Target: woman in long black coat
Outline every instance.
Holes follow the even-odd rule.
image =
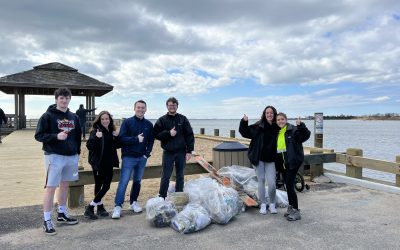
[[[119,161],[117,153],[118,141],[118,133],[116,130],[111,114],[107,111],[101,111],[94,121],[92,129],[91,129],[89,138],[86,145],[89,151],[89,162],[92,167],[95,181],[94,198],[86,208],[84,214],[85,218],[96,219],[100,216],[109,216],[109,213],[105,209],[101,200],[110,188],[110,186],[113,176],[113,167],[119,167]],[[97,207],[97,216],[94,212],[95,207]]]

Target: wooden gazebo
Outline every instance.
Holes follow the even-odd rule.
[[[86,108],[91,109],[95,107],[95,96],[101,96],[113,90],[113,86],[95,79],[84,74],[79,73],[77,69],[71,67],[57,62],[45,64],[36,66],[31,70],[5,76],[0,78],[0,91],[1,91],[7,94],[14,94],[15,98],[15,115],[18,120],[17,129],[26,128],[25,103],[25,95],[53,95],[56,89],[62,87],[66,87],[70,89],[73,96],[86,96]]]

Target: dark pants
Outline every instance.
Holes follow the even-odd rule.
[[[300,167],[299,165],[297,168],[291,169],[287,162],[287,152],[283,152],[285,153],[278,153],[276,157],[276,163],[275,161],[277,171],[278,171],[282,174],[284,182],[285,182],[289,205],[291,205],[294,209],[298,209],[298,202],[297,195],[295,189],[295,181],[296,175]]]
[[[166,198],[169,185],[170,178],[172,174],[174,165],[175,162],[176,174],[176,181],[175,192],[182,192],[184,185],[184,170],[186,163],[186,152],[170,152],[164,151],[162,161],[163,169],[160,187],[159,196],[165,198]]]
[[[110,185],[112,181],[113,175],[113,169],[111,168],[101,172],[93,171],[95,181],[95,185],[94,192],[95,198],[92,200],[97,203],[101,201],[101,200],[110,188]]]
[[[294,209],[298,209],[298,202],[297,195],[295,189],[295,181],[296,175],[299,169],[299,167],[298,167],[294,169],[286,169],[286,174],[283,175],[285,176],[286,188],[288,197],[289,205],[291,205]]]
[[[82,123],[81,124],[81,129],[82,137],[85,138],[86,134],[86,122]]]

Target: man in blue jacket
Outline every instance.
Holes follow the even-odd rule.
[[[80,109],[76,110],[76,114],[79,118],[79,120],[81,128],[82,135],[83,139],[85,139],[86,131],[86,125],[87,117],[87,113],[91,112],[97,109],[98,108],[89,109],[85,109],[83,105],[84,104],[80,104],[79,108]]]
[[[119,136],[119,140],[121,144],[122,161],[120,181],[117,190],[115,200],[115,205],[112,217],[114,219],[119,219],[121,215],[121,210],[124,200],[126,190],[130,177],[133,171],[133,181],[130,194],[130,207],[134,213],[139,213],[143,211],[137,201],[140,192],[141,184],[141,180],[143,175],[147,160],[150,156],[154,143],[153,124],[148,120],[143,117],[147,109],[146,102],[142,100],[137,100],[134,105],[134,109],[135,115],[123,121],[121,125]]]
[[[184,185],[184,169],[187,161],[191,158],[192,152],[194,149],[194,136],[192,128],[188,120],[184,115],[177,113],[178,105],[178,100],[171,96],[166,102],[168,113],[158,119],[154,127],[155,138],[161,141],[161,146],[163,150],[163,157],[162,161],[163,167],[163,171],[160,185],[159,196],[164,198],[166,197],[170,178],[173,170],[174,162],[176,169],[176,183],[175,192],[182,192]]]
[[[58,198],[58,211],[57,222],[70,225],[78,224],[78,221],[68,215],[66,205],[70,181],[75,181],[79,179],[78,172],[78,165],[81,142],[81,132],[78,117],[68,109],[71,98],[71,93],[69,89],[65,88],[60,88],[55,91],[55,98],[56,104],[50,105],[47,111],[43,114],[39,120],[35,135],[36,140],[43,143],[43,147],[45,158],[46,177],[43,207],[44,216],[43,229],[47,236],[56,234],[53,223],[51,218],[52,214],[54,196],[56,188],[59,187]]]

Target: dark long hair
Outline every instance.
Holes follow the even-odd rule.
[[[273,111],[273,115],[274,113],[273,121],[271,122],[276,123],[277,111],[274,106],[269,105],[267,106],[266,106],[261,115],[261,116],[260,120],[255,123],[257,125],[263,124],[267,123],[266,116],[265,118],[265,113],[268,108],[271,108]]]
[[[108,111],[101,111],[96,117],[94,121],[93,126],[92,125],[91,131],[97,129],[99,129],[101,125],[101,116],[105,114],[109,115],[110,123],[108,127],[109,132],[110,131],[114,131],[116,130],[113,119],[111,115]]]

